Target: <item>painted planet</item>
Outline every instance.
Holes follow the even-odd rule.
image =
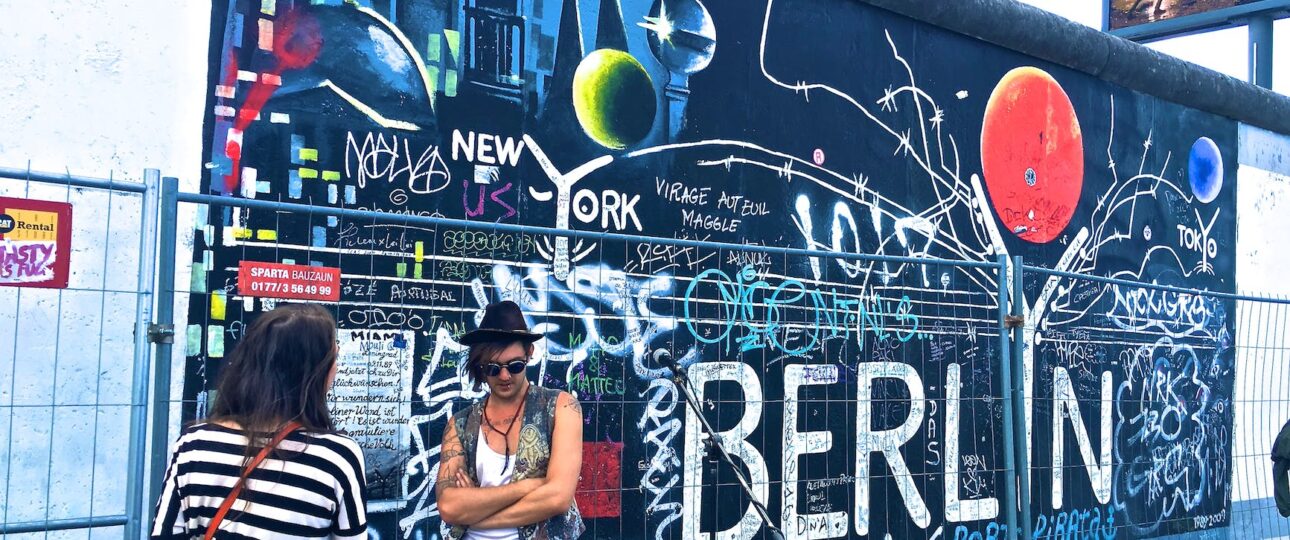
[[[644,22],[637,24],[647,30],[646,37],[652,53],[668,70],[678,74],[689,75],[705,69],[715,55],[716,39],[715,26],[707,9],[699,0],[656,0]]]
[[[1071,220],[1082,192],[1084,161],[1081,129],[1069,97],[1053,77],[1042,69],[1021,66],[1006,73],[993,90],[986,106],[981,136],[981,154],[983,174],[992,205],[998,217],[1010,231],[1023,240],[1036,243],[1047,243],[1059,236]]]
[[[1191,148],[1188,163],[1188,173],[1191,190],[1198,200],[1204,203],[1212,202],[1218,195],[1223,185],[1224,176],[1222,156],[1216,143],[1207,137],[1201,137],[1195,141]]]
[[[652,128],[656,112],[656,97],[653,83],[642,65],[628,53],[613,49],[599,49],[586,56],[575,71],[573,82],[573,97],[575,114],[581,126],[588,136],[603,146],[614,149],[624,149],[641,141]]]

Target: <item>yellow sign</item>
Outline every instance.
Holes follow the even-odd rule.
[[[44,241],[57,242],[58,213],[41,211],[12,209],[5,213],[13,219],[12,230],[4,234],[5,239],[15,241]]]

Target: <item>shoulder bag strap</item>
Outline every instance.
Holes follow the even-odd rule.
[[[298,422],[292,421],[282,428],[273,438],[254,458],[243,471],[239,479],[210,522],[203,540],[212,540],[219,526],[235,501],[239,497],[249,475],[268,455],[275,447],[291,433],[302,427]]]

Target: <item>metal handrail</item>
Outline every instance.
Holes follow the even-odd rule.
[[[53,173],[6,167],[0,167],[0,178],[35,181],[40,183],[62,185],[81,188],[87,188],[122,191],[142,194],[148,189],[144,183],[119,181],[112,179],[105,179],[75,175],[68,173]]]
[[[118,515],[61,519],[55,520],[46,520],[11,523],[0,523],[0,534],[14,534],[40,532],[121,526],[127,524],[128,520],[127,515]]]
[[[397,214],[377,211],[315,206],[295,203],[239,198],[222,195],[179,193],[177,197],[178,202],[240,207],[244,208],[317,215],[369,219],[380,222],[415,225],[460,227],[510,233],[539,234],[595,240],[608,240],[691,247],[702,249],[735,250],[748,252],[880,262],[931,265],[941,264],[961,267],[999,269],[999,263],[994,261],[965,261],[926,257],[913,257],[841,252],[821,250],[745,244],[737,244],[689,239],[681,239],[537,226],[501,223],[485,223],[463,219]]]
[[[1052,276],[1095,282],[1120,286],[1141,288],[1228,300],[1240,301],[1263,302],[1274,304],[1290,305],[1290,299],[1253,296],[1235,293],[1229,293],[1142,282],[1077,273],[1050,269],[1028,265],[1024,265],[1026,271]]]

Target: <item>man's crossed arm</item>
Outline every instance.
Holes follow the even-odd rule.
[[[551,454],[546,477],[526,479],[495,487],[476,487],[462,470],[465,462],[459,437],[451,418],[444,434],[439,475],[436,485],[437,499],[441,518],[447,523],[484,529],[516,527],[538,523],[567,511],[572,504],[581,469],[582,447],[582,412],[580,403],[572,395],[562,392],[558,397],[551,446]]]

